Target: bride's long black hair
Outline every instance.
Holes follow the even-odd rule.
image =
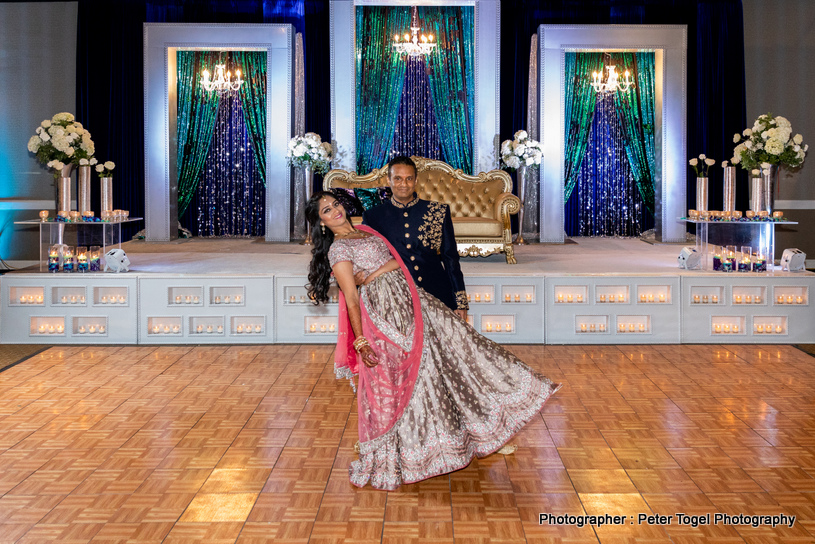
[[[320,200],[325,197],[337,198],[332,192],[320,191],[313,194],[306,204],[305,211],[306,218],[310,225],[312,244],[312,259],[309,265],[307,290],[309,298],[316,304],[328,302],[329,298],[328,292],[330,285],[330,279],[332,271],[328,255],[328,251],[334,240],[334,233],[328,228],[322,229],[320,223]],[[346,210],[346,218],[350,219]]]

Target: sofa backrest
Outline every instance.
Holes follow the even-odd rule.
[[[419,198],[441,202],[450,205],[452,217],[481,217],[496,220],[495,204],[500,194],[512,192],[512,180],[506,172],[499,170],[493,170],[474,177],[453,168],[444,162],[417,157],[412,157],[417,166],[417,178],[416,191]],[[387,173],[387,166],[365,175],[359,175],[342,170],[332,170],[324,176],[324,189],[339,188],[348,189],[382,187],[388,186]]]

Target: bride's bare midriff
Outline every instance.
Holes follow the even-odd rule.
[[[371,282],[377,277],[387,272],[400,268],[399,263],[394,259],[392,259],[366,277],[362,284],[362,285],[366,285]]]

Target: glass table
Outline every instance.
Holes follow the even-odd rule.
[[[749,230],[753,241],[748,245],[755,250],[755,254],[765,257],[767,261],[767,272],[772,272],[774,268],[775,242],[775,225],[794,225],[799,223],[790,221],[717,221],[681,218],[680,221],[696,225],[696,249],[702,256],[702,270],[712,270],[712,255],[709,242],[711,234],[711,229],[723,229],[735,232],[736,228]],[[733,242],[726,244],[714,244],[718,246],[735,245],[739,251],[744,243],[735,241],[735,236],[732,236]],[[727,232],[718,239],[727,238]]]
[[[122,225],[142,220],[142,218],[136,217],[119,221],[99,222],[67,222],[32,220],[17,221],[13,224],[30,226],[39,225],[40,253],[40,272],[47,271],[48,254],[49,247],[56,245],[63,245],[81,247],[101,246],[103,255],[114,246],[120,248],[122,241],[121,237]]]

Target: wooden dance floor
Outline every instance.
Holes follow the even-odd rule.
[[[576,346],[512,346],[512,350],[533,367],[565,385],[513,441],[519,448],[512,456],[493,455],[473,462],[467,469],[388,492],[351,487],[347,473],[357,435],[355,398],[347,382],[334,380],[330,345],[266,345],[262,346],[54,347],[0,373],[0,542],[118,543],[403,542],[618,542],[813,542],[815,535],[815,365],[812,357],[788,345]],[[721,524],[694,527],[680,522],[677,513],[698,516],[717,513],[797,516],[793,526]],[[624,515],[624,525],[539,525],[539,514]],[[672,524],[639,524],[637,514],[673,515]]]

